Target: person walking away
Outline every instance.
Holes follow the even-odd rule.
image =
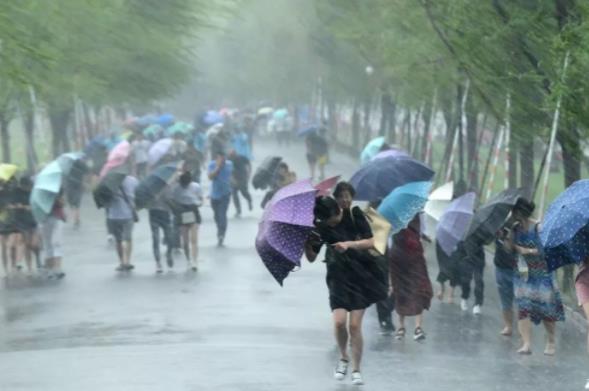
[[[172,270],[174,264],[172,252],[173,248],[172,235],[172,224],[169,204],[168,203],[169,193],[165,190],[157,196],[148,206],[149,223],[152,236],[152,247],[154,256],[156,263],[156,273],[159,274],[163,273],[161,259],[160,242],[161,244],[160,229],[163,235],[163,239],[166,246],[166,263],[169,270]]]
[[[269,191],[265,195],[262,201],[261,206],[263,210],[266,205],[271,199],[276,192],[280,189],[292,183],[296,182],[297,178],[294,172],[289,170],[289,166],[284,162],[280,162],[277,167],[273,175],[271,186]]]
[[[555,354],[555,336],[556,322],[565,320],[564,310],[560,295],[553,273],[548,272],[546,261],[541,251],[541,246],[539,236],[539,224],[531,218],[535,207],[534,203],[524,199],[519,199],[511,212],[516,222],[513,229],[512,241],[514,250],[518,255],[518,271],[514,279],[515,297],[518,308],[518,327],[523,343],[517,353],[526,355],[531,353],[531,341],[532,323],[536,324],[543,323],[546,331],[546,343],[544,354],[551,356]]]
[[[421,243],[421,232],[419,215],[417,213],[406,228],[393,235],[393,243],[389,258],[391,289],[395,299],[395,309],[399,317],[399,325],[395,337],[402,340],[406,335],[405,321],[406,317],[415,316],[415,326],[413,338],[417,341],[424,340],[426,335],[423,329],[423,311],[429,309],[433,295],[432,285],[428,273],[423,247]]]
[[[244,156],[240,155],[234,150],[232,150],[229,155],[229,159],[233,164],[233,173],[231,182],[233,201],[236,211],[236,217],[240,217],[242,213],[241,204],[239,194],[241,193],[248,203],[248,209],[252,212],[253,208],[252,198],[249,191],[249,180],[251,173],[251,165],[249,160]]]
[[[575,279],[575,288],[578,301],[579,304],[583,309],[586,319],[589,319],[589,258],[586,258],[583,262],[579,267],[578,272]],[[589,390],[589,379],[588,379],[585,386],[585,390]],[[588,331],[587,340],[587,348],[589,352],[589,333]]]
[[[473,315],[480,315],[482,311],[482,307],[484,300],[484,279],[485,257],[484,243],[474,236],[463,242],[463,249],[462,256],[458,259],[461,290],[462,292],[460,305],[462,311],[468,311],[468,302],[471,292],[471,281],[474,281],[474,290],[475,302],[473,308]]]
[[[41,237],[43,252],[45,259],[45,268],[48,279],[61,279],[65,277],[62,267],[63,250],[62,247],[63,233],[62,235],[63,225],[66,221],[65,208],[64,192],[63,188],[59,192],[50,214],[45,221],[41,223],[40,228]]]
[[[250,153],[253,153],[253,149],[254,139],[256,131],[256,125],[254,119],[250,116],[249,115],[244,118],[243,127],[243,131],[246,133],[249,145]]]
[[[436,297],[442,302],[444,299],[444,295],[446,295],[446,300],[449,304],[453,303],[455,287],[459,285],[455,261],[457,250],[449,256],[444,252],[437,239],[435,245],[436,254],[439,270],[436,280],[439,284],[439,290]],[[450,284],[446,291],[446,283]]]
[[[201,186],[192,179],[191,173],[187,171],[182,174],[179,178],[178,184],[176,184],[172,190],[171,199],[176,220],[180,228],[181,239],[188,266],[193,271],[197,271],[198,267],[198,229],[201,222],[201,216],[199,210],[203,200]]]
[[[320,128],[317,132],[312,132],[306,137],[305,142],[307,153],[306,155],[310,170],[311,180],[315,179],[316,166],[319,170],[319,180],[323,180],[325,176],[325,166],[328,160],[328,144],[324,136],[325,130],[324,128]]]
[[[132,235],[134,223],[138,221],[134,203],[135,191],[139,181],[135,177],[127,175],[118,190],[114,194],[111,202],[107,209],[107,220],[110,232],[114,237],[116,249],[120,264],[116,269],[118,271],[129,271],[135,268],[130,262],[132,251]]]
[[[248,139],[248,136],[242,128],[236,128],[233,135],[231,139],[231,144],[232,148],[236,153],[236,154],[244,157],[249,160],[251,160],[252,156]]]
[[[24,245],[22,236],[17,226],[15,211],[18,201],[16,198],[17,186],[17,182],[15,176],[6,183],[6,193],[7,200],[5,206],[7,213],[4,227],[4,231],[7,236],[6,247],[7,255],[10,262],[10,272],[14,273],[20,270],[22,266],[21,266],[20,262],[24,253],[23,245]]]
[[[513,331],[514,311],[514,286],[515,270],[517,263],[517,258],[512,248],[508,244],[510,232],[505,226],[497,234],[495,241],[495,252],[494,256],[495,274],[497,286],[501,304],[504,327],[499,334],[505,336],[511,336]]]
[[[367,267],[375,261],[367,251],[374,248],[374,242],[371,230],[363,212],[357,207],[350,209],[341,209],[336,201],[330,197],[319,197],[314,208],[314,221],[315,229],[311,234],[305,245],[305,254],[310,263],[315,261],[323,244],[327,244],[325,259],[327,270],[326,282],[329,292],[329,301],[333,319],[335,336],[339,350],[340,357],[334,372],[334,379],[343,380],[347,375],[351,357],[348,352],[348,342],[351,341],[352,384],[362,385],[361,365],[363,350],[362,324],[366,308],[386,297],[386,285],[367,273]]]
[[[224,243],[227,227],[227,213],[232,192],[231,184],[231,180],[233,173],[233,163],[229,160],[227,160],[223,150],[218,150],[214,156],[215,160],[210,161],[208,168],[208,178],[212,181],[210,197],[212,206],[214,213],[214,218],[217,228],[217,247],[224,247]]]
[[[183,170],[185,172],[189,172],[191,176],[192,181],[200,183],[201,172],[202,160],[201,160],[204,156],[195,148],[193,144],[188,144],[186,152],[184,153],[183,160],[184,161]]]
[[[11,210],[12,214],[11,220],[14,222],[14,226],[20,237],[18,240],[21,244],[23,250],[19,249],[20,253],[25,255],[24,256],[28,272],[30,276],[33,272],[32,255],[35,254],[36,266],[39,271],[42,267],[40,259],[40,241],[37,229],[37,224],[31,212],[30,199],[33,183],[30,177],[25,175],[19,179],[17,188],[13,191],[13,206]]]
[[[89,172],[89,168],[84,159],[79,159],[74,161],[70,173],[65,180],[65,191],[67,204],[70,208],[70,214],[72,218],[74,226],[74,229],[79,229],[81,221],[80,218],[80,208],[83,195],[85,190],[84,185],[86,176]]]
[[[151,142],[144,137],[143,133],[140,132],[136,133],[134,141],[132,143],[132,148],[135,166],[134,174],[137,178],[142,179],[146,176],[147,172],[148,162],[148,152],[151,145]]]
[[[4,272],[6,277],[10,277],[10,271],[8,255],[8,239],[10,234],[9,221],[9,213],[8,209],[10,194],[6,181],[0,180],[0,251]]]

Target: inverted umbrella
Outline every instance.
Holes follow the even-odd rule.
[[[456,250],[457,246],[460,241],[464,239],[465,235],[474,213],[473,211],[476,197],[476,193],[470,192],[452,201],[440,218],[436,230],[436,239],[445,253],[450,257]]]
[[[304,251],[304,245],[308,235],[313,227],[313,211],[317,190],[313,188],[309,180],[303,180],[284,187],[277,192],[267,206],[264,213],[256,240],[256,249],[265,266],[280,285],[288,275],[296,266],[300,266],[300,260]]]
[[[385,142],[385,137],[379,137],[372,140],[365,146],[360,155],[361,163],[365,164],[372,160],[381,150]]]
[[[279,164],[282,160],[281,157],[274,156],[270,156],[265,159],[256,170],[252,179],[252,184],[255,189],[261,189],[263,190],[270,186],[275,172]]]
[[[147,177],[140,182],[135,192],[135,202],[138,209],[145,208],[151,202],[170,184],[181,165],[181,162],[175,162],[162,165],[153,170]]]
[[[0,164],[0,180],[5,181],[9,181],[15,175],[18,170],[18,166],[11,164]]]
[[[581,180],[574,183],[556,198],[550,205],[544,217],[540,234],[540,238],[549,270],[552,271],[568,264],[578,264],[584,261],[589,255],[589,180]]]
[[[324,180],[314,186],[318,191],[318,196],[327,196],[331,195],[332,188],[333,190],[339,181],[340,177],[339,175]]]
[[[62,169],[58,161],[55,160],[50,163],[36,176],[30,199],[32,213],[36,221],[40,223],[44,222],[50,214],[52,210],[61,188],[63,178]]]
[[[493,241],[497,232],[505,223],[510,213],[518,199],[522,197],[523,193],[521,189],[507,189],[493,197],[482,206],[475,212],[466,235],[466,239],[473,239],[479,242],[489,243]]]
[[[153,166],[157,164],[163,157],[169,153],[173,145],[174,141],[170,138],[164,138],[154,143],[150,148],[148,152],[148,162],[149,166]]]
[[[395,189],[386,197],[382,201],[378,208],[378,212],[391,224],[394,234],[407,227],[416,214],[422,210],[427,200],[432,184],[430,181],[423,181],[421,182],[414,182],[408,183]]]
[[[435,189],[430,195],[424,209],[425,212],[434,219],[439,221],[442,215],[450,204],[452,200],[454,192],[454,185],[452,181],[451,181]]]
[[[105,207],[109,205],[114,195],[119,189],[129,172],[127,167],[123,166],[118,166],[107,173],[102,178],[93,192],[93,195],[96,206],[99,208]]]
[[[117,167],[124,165],[129,157],[131,152],[131,144],[127,140],[123,140],[116,145],[111,151],[108,156],[106,164],[103,167],[100,173],[100,177],[104,177],[109,171]]]
[[[381,199],[385,197],[396,188],[410,182],[429,181],[434,177],[434,171],[424,164],[410,157],[390,157],[372,161],[364,165],[354,174],[350,180],[351,184],[356,188],[356,195],[354,199],[364,201],[373,201]]]

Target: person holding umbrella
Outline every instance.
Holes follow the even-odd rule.
[[[212,182],[210,197],[211,201],[211,205],[213,209],[215,222],[217,226],[217,247],[224,247],[224,243],[227,227],[227,213],[232,192],[231,183],[234,168],[232,162],[226,159],[225,154],[223,150],[217,150],[214,156],[215,160],[210,161],[208,168],[208,177]]]
[[[307,161],[309,165],[311,180],[314,180],[316,171],[316,166],[319,170],[319,181],[323,180],[325,176],[325,169],[328,159],[328,144],[325,138],[326,129],[323,126],[314,131],[310,131],[305,138],[305,143],[307,152],[306,155]]]
[[[247,157],[239,154],[235,150],[231,150],[229,156],[229,160],[231,160],[234,168],[231,182],[232,186],[232,191],[233,201],[236,211],[236,217],[240,217],[242,212],[241,204],[239,194],[240,192],[246,200],[250,211],[253,211],[253,204],[251,195],[249,191],[249,180],[251,173],[251,163]]]
[[[565,320],[564,310],[559,291],[556,286],[553,274],[548,271],[546,261],[541,251],[538,223],[531,217],[536,205],[532,202],[520,197],[513,208],[512,214],[516,222],[513,228],[512,243],[513,249],[518,255],[518,271],[514,281],[516,302],[518,307],[518,327],[523,343],[517,353],[526,355],[531,354],[531,333],[532,323],[536,324],[543,323],[546,330],[547,343],[543,354],[551,356],[555,354],[555,336],[556,322]]]
[[[74,229],[78,229],[80,225],[80,210],[81,202],[84,192],[84,186],[85,178],[89,171],[89,167],[86,163],[85,158],[81,158],[74,161],[70,171],[65,180],[65,191],[67,204],[69,205],[72,218],[73,219]]]
[[[36,263],[37,269],[41,269],[40,254],[40,241],[37,230],[37,224],[31,212],[30,197],[33,184],[29,176],[25,175],[18,179],[18,183],[13,191],[12,198],[11,219],[17,232],[17,241],[22,248],[27,268],[29,274],[33,272],[32,258],[33,252],[36,258]]]
[[[495,249],[494,258],[495,274],[497,286],[501,304],[504,327],[499,334],[506,336],[511,336],[513,331],[513,325],[514,315],[513,311],[514,295],[514,285],[515,271],[517,264],[517,258],[512,248],[508,244],[510,231],[507,227],[503,227],[497,234],[495,241]]]
[[[368,272],[368,267],[376,264],[368,251],[374,247],[374,242],[371,229],[362,211],[358,208],[342,209],[334,199],[329,197],[319,197],[314,208],[315,228],[305,245],[305,253],[309,262],[314,262],[322,246],[327,245],[326,257],[327,271],[326,280],[329,291],[329,301],[333,317],[335,336],[339,349],[340,357],[334,372],[335,379],[343,380],[347,374],[350,361],[348,350],[348,340],[351,344],[352,383],[356,385],[362,385],[361,364],[363,348],[362,323],[365,311],[370,305],[386,298],[386,272],[381,279],[374,278],[375,275]]]

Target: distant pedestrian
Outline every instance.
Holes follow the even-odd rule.
[[[195,148],[193,144],[187,144],[187,148],[182,158],[184,162],[183,169],[184,172],[189,172],[191,176],[192,181],[200,183],[201,179],[201,172],[202,160],[205,156]]]
[[[393,244],[389,254],[390,266],[390,277],[392,284],[392,293],[395,299],[395,310],[399,316],[399,327],[396,333],[396,339],[403,339],[406,333],[405,322],[406,317],[415,316],[415,326],[413,338],[417,341],[425,339],[426,335],[423,329],[423,311],[430,308],[433,292],[431,282],[429,278],[423,247],[421,243],[421,232],[419,215],[415,215],[408,227],[393,235]]]
[[[191,172],[187,171],[180,176],[178,184],[173,187],[171,194],[171,199],[175,216],[177,223],[180,228],[180,233],[185,255],[189,268],[193,271],[197,271],[198,267],[198,229],[201,222],[201,217],[198,206],[202,205],[202,193],[200,185],[192,180]]]
[[[161,240],[160,231],[163,233],[163,240],[166,246],[166,263],[169,270],[173,268],[174,264],[172,252],[173,248],[172,225],[171,213],[169,203],[169,193],[165,191],[155,197],[155,198],[148,206],[149,223],[152,237],[152,247],[154,256],[156,263],[156,273],[161,274],[163,270],[161,262],[161,255],[160,246]]]
[[[531,354],[531,333],[532,323],[536,324],[543,323],[546,330],[546,345],[544,355],[554,355],[556,350],[555,343],[556,321],[564,321],[565,317],[563,306],[553,273],[548,272],[546,260],[541,252],[538,223],[530,218],[535,208],[534,203],[523,199],[519,199],[512,212],[516,222],[513,229],[513,245],[518,257],[518,270],[514,281],[516,302],[518,307],[518,328],[522,338],[522,347],[518,350],[518,354]]]
[[[37,228],[37,224],[32,213],[30,203],[30,199],[33,183],[30,177],[25,175],[19,179],[18,184],[13,193],[13,207],[11,211],[14,227],[20,236],[19,241],[22,245],[22,251],[19,252],[24,255],[28,272],[31,274],[33,270],[32,256],[35,255],[36,266],[39,271],[42,267],[40,257],[40,240]]]
[[[480,315],[482,311],[482,306],[484,302],[484,281],[485,255],[484,244],[478,238],[472,237],[462,243],[462,253],[458,260],[458,271],[461,289],[461,300],[460,305],[462,311],[468,311],[468,302],[471,292],[471,282],[474,281],[474,294],[475,300],[473,310],[473,315]]]
[[[213,160],[209,163],[208,170],[208,178],[212,181],[210,197],[212,206],[214,213],[214,217],[217,228],[217,247],[224,247],[224,242],[227,229],[227,214],[232,192],[231,181],[233,173],[233,163],[226,159],[225,153],[221,150],[217,150]]]
[[[79,159],[74,161],[70,173],[65,180],[65,191],[67,204],[70,208],[70,213],[75,229],[79,228],[81,223],[80,214],[80,210],[82,198],[85,191],[85,184],[86,176],[89,172],[89,168],[85,160],[86,159]]]
[[[328,144],[325,138],[325,128],[321,127],[317,132],[312,132],[306,137],[305,142],[307,152],[306,153],[307,161],[309,165],[311,179],[314,181],[317,167],[319,171],[319,180],[323,180],[325,177],[325,167],[328,161]]]
[[[134,224],[138,219],[134,204],[135,190],[138,184],[138,180],[135,177],[128,175],[123,181],[119,189],[113,194],[113,198],[107,208],[107,220],[110,232],[114,237],[117,254],[119,258],[119,266],[115,269],[118,271],[129,271],[135,268],[131,263],[132,247],[133,243],[132,238]]]
[[[508,244],[510,232],[507,228],[503,228],[498,233],[495,242],[495,252],[494,256],[495,274],[502,312],[504,326],[500,334],[504,336],[511,336],[513,331],[514,311],[514,286],[515,270],[517,266],[517,255]]]
[[[135,167],[135,176],[140,179],[142,179],[146,176],[147,172],[148,162],[148,152],[151,145],[151,142],[144,137],[143,133],[137,132],[132,143],[133,159]]]
[[[237,154],[235,150],[232,150],[229,155],[229,159],[233,164],[233,173],[231,182],[232,188],[233,201],[236,211],[236,217],[240,217],[242,213],[240,198],[239,193],[243,196],[247,202],[250,212],[253,208],[253,204],[251,195],[249,191],[249,181],[251,174],[251,165],[249,159],[242,155]]]
[[[445,295],[446,303],[453,303],[455,287],[459,285],[458,275],[456,264],[456,257],[457,253],[456,249],[450,256],[445,253],[438,241],[436,241],[435,248],[439,271],[436,280],[439,284],[439,290],[436,297],[441,301],[443,301]],[[448,283],[448,289],[446,289],[446,283]]]
[[[273,174],[270,189],[265,195],[262,201],[261,206],[263,210],[266,205],[272,198],[275,193],[283,187],[284,187],[297,181],[296,173],[290,170],[288,165],[284,162],[280,162],[277,167]]]
[[[45,269],[49,279],[62,279],[65,275],[62,263],[63,254],[62,243],[63,241],[62,234],[63,225],[66,220],[63,188],[59,193],[55,201],[51,212],[45,221],[42,222],[40,226],[41,239],[43,244],[43,252],[45,259]]]
[[[329,300],[340,357],[334,372],[335,379],[343,380],[348,372],[350,357],[348,353],[348,342],[351,342],[352,383],[356,385],[363,385],[363,379],[360,371],[363,349],[362,324],[366,308],[386,297],[386,286],[377,280],[370,278],[374,275],[367,273],[369,266],[374,262],[373,257],[368,254],[368,250],[374,247],[372,232],[363,212],[357,207],[350,209],[341,209],[336,201],[329,197],[322,197],[317,199],[314,211],[316,229],[311,235],[305,246],[305,252],[310,263],[315,261],[323,244],[327,244],[325,259],[327,270],[326,280],[329,292]]]

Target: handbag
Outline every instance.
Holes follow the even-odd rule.
[[[196,223],[196,216],[194,212],[193,211],[189,211],[187,212],[182,212],[180,216],[181,224],[192,224]]]
[[[374,245],[375,250],[379,252],[383,256],[386,252],[387,244],[390,233],[392,227],[390,223],[372,207],[367,207],[363,212],[373,233]]]

